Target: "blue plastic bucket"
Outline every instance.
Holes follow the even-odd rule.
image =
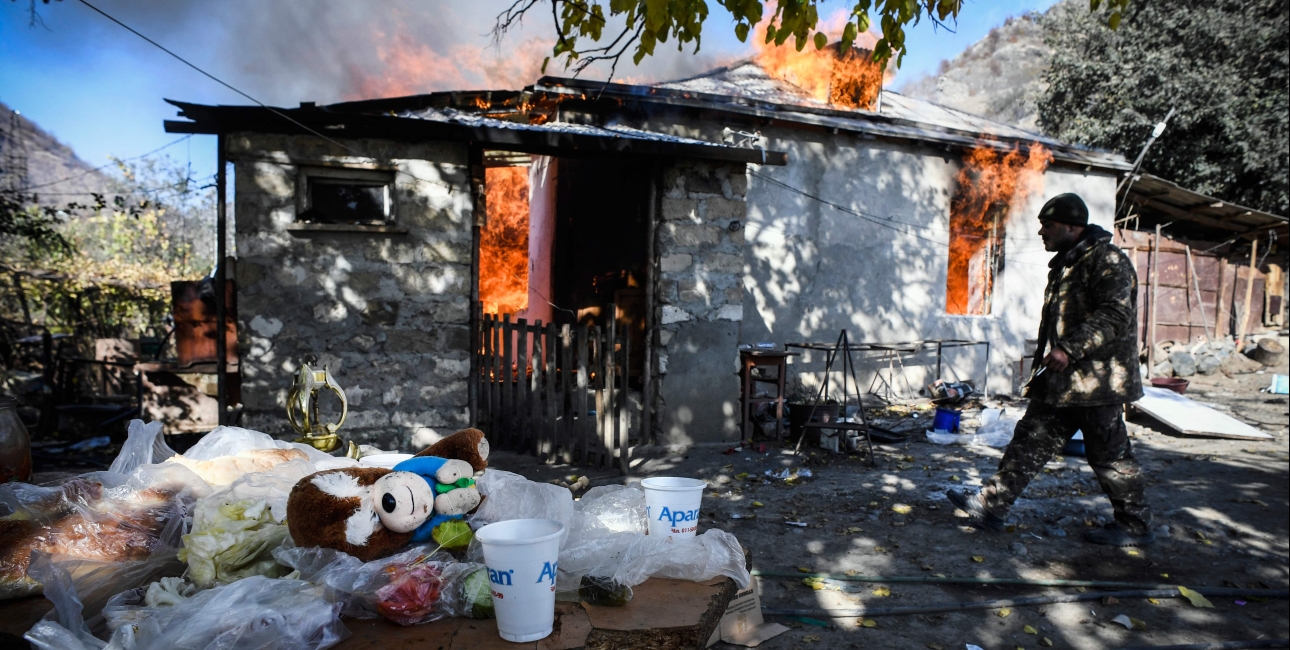
[[[958,432],[960,424],[961,412],[946,408],[938,407],[935,414],[933,424],[933,429],[939,431]]]

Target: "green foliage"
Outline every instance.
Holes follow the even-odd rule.
[[[1106,9],[1086,12],[1070,4],[1056,6],[1043,20],[1046,38],[1053,51],[1046,92],[1039,102],[1040,127],[1059,139],[1117,151],[1134,160],[1156,124],[1173,108],[1177,109],[1165,132],[1145,156],[1143,170],[1228,201],[1284,215],[1290,212],[1287,189],[1290,172],[1290,102],[1288,98],[1288,17],[1283,0],[1137,0],[1124,15],[1117,31],[1108,30]]]
[[[169,281],[202,277],[212,262],[214,200],[211,191],[198,187],[184,168],[165,159],[151,159],[129,164],[118,161],[110,194],[94,194],[92,204],[41,205],[38,196],[10,192],[0,194],[0,262],[6,270],[23,274],[23,294],[34,322],[57,332],[78,334],[82,344],[95,337],[127,336],[158,324],[169,310]],[[0,318],[14,322],[24,320],[20,302],[7,291],[0,305]]]
[[[608,0],[607,7],[596,0],[551,0],[557,40],[552,53],[543,63],[544,73],[552,58],[564,60],[565,67],[579,72],[595,61],[608,61],[612,66],[634,46],[632,60],[637,63],[655,52],[656,46],[674,38],[679,52],[692,42],[696,53],[700,50],[702,30],[709,13],[706,0]],[[854,0],[841,39],[842,53],[849,49],[858,35],[869,30],[875,16],[882,33],[874,49],[874,59],[884,66],[895,55],[898,67],[905,53],[905,29],[926,19],[939,23],[957,21],[963,0]],[[820,0],[760,0],[716,0],[732,20],[735,37],[744,42],[762,20],[765,7],[772,9],[765,28],[766,42],[782,46],[790,41],[799,52],[810,42],[819,50],[828,45],[829,36],[818,30]],[[517,0],[497,18],[494,35],[499,38],[519,22],[526,12],[540,4],[540,0]],[[1102,18],[1115,30],[1130,0],[1107,0]],[[605,34],[607,19],[623,25],[623,29]],[[1102,0],[1090,0],[1095,13],[1103,4]],[[583,47],[583,38],[595,45]]]

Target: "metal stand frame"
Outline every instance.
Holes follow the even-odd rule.
[[[855,371],[855,364],[850,352],[856,349],[850,342],[847,330],[842,329],[834,346],[812,345],[810,349],[821,349],[827,352],[824,377],[804,428],[847,430],[861,431],[864,435],[870,464],[876,464],[869,427]],[[842,384],[841,417],[845,418],[847,404],[849,398],[847,375],[854,386],[860,423],[853,423],[844,421],[819,423],[813,422],[817,407],[829,399],[829,385],[832,380],[832,369],[838,357],[842,352]],[[802,442],[806,437],[804,433],[799,439],[795,448],[794,455],[799,454]],[[798,345],[788,344],[795,347],[804,347],[811,344]]]

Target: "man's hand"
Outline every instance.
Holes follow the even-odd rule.
[[[1059,347],[1054,347],[1046,356],[1043,361],[1043,365],[1047,368],[1059,372],[1063,371],[1070,365],[1070,360],[1065,350]]]

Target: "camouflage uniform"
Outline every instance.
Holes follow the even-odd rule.
[[[1141,467],[1134,458],[1122,415],[1122,405],[1142,397],[1136,325],[1137,276],[1128,259],[1111,241],[1111,234],[1098,226],[1089,225],[1075,247],[1051,260],[1035,365],[1039,369],[1049,347],[1061,347],[1070,357],[1070,366],[1062,372],[1048,370],[1034,380],[1027,390],[1031,403],[1001,461],[997,473],[985,481],[982,493],[985,510],[1001,518],[1035,476],[1078,430],[1082,431],[1089,463],[1113,505],[1117,522],[1136,535],[1148,531],[1151,519],[1144,492],[1145,481]]]

